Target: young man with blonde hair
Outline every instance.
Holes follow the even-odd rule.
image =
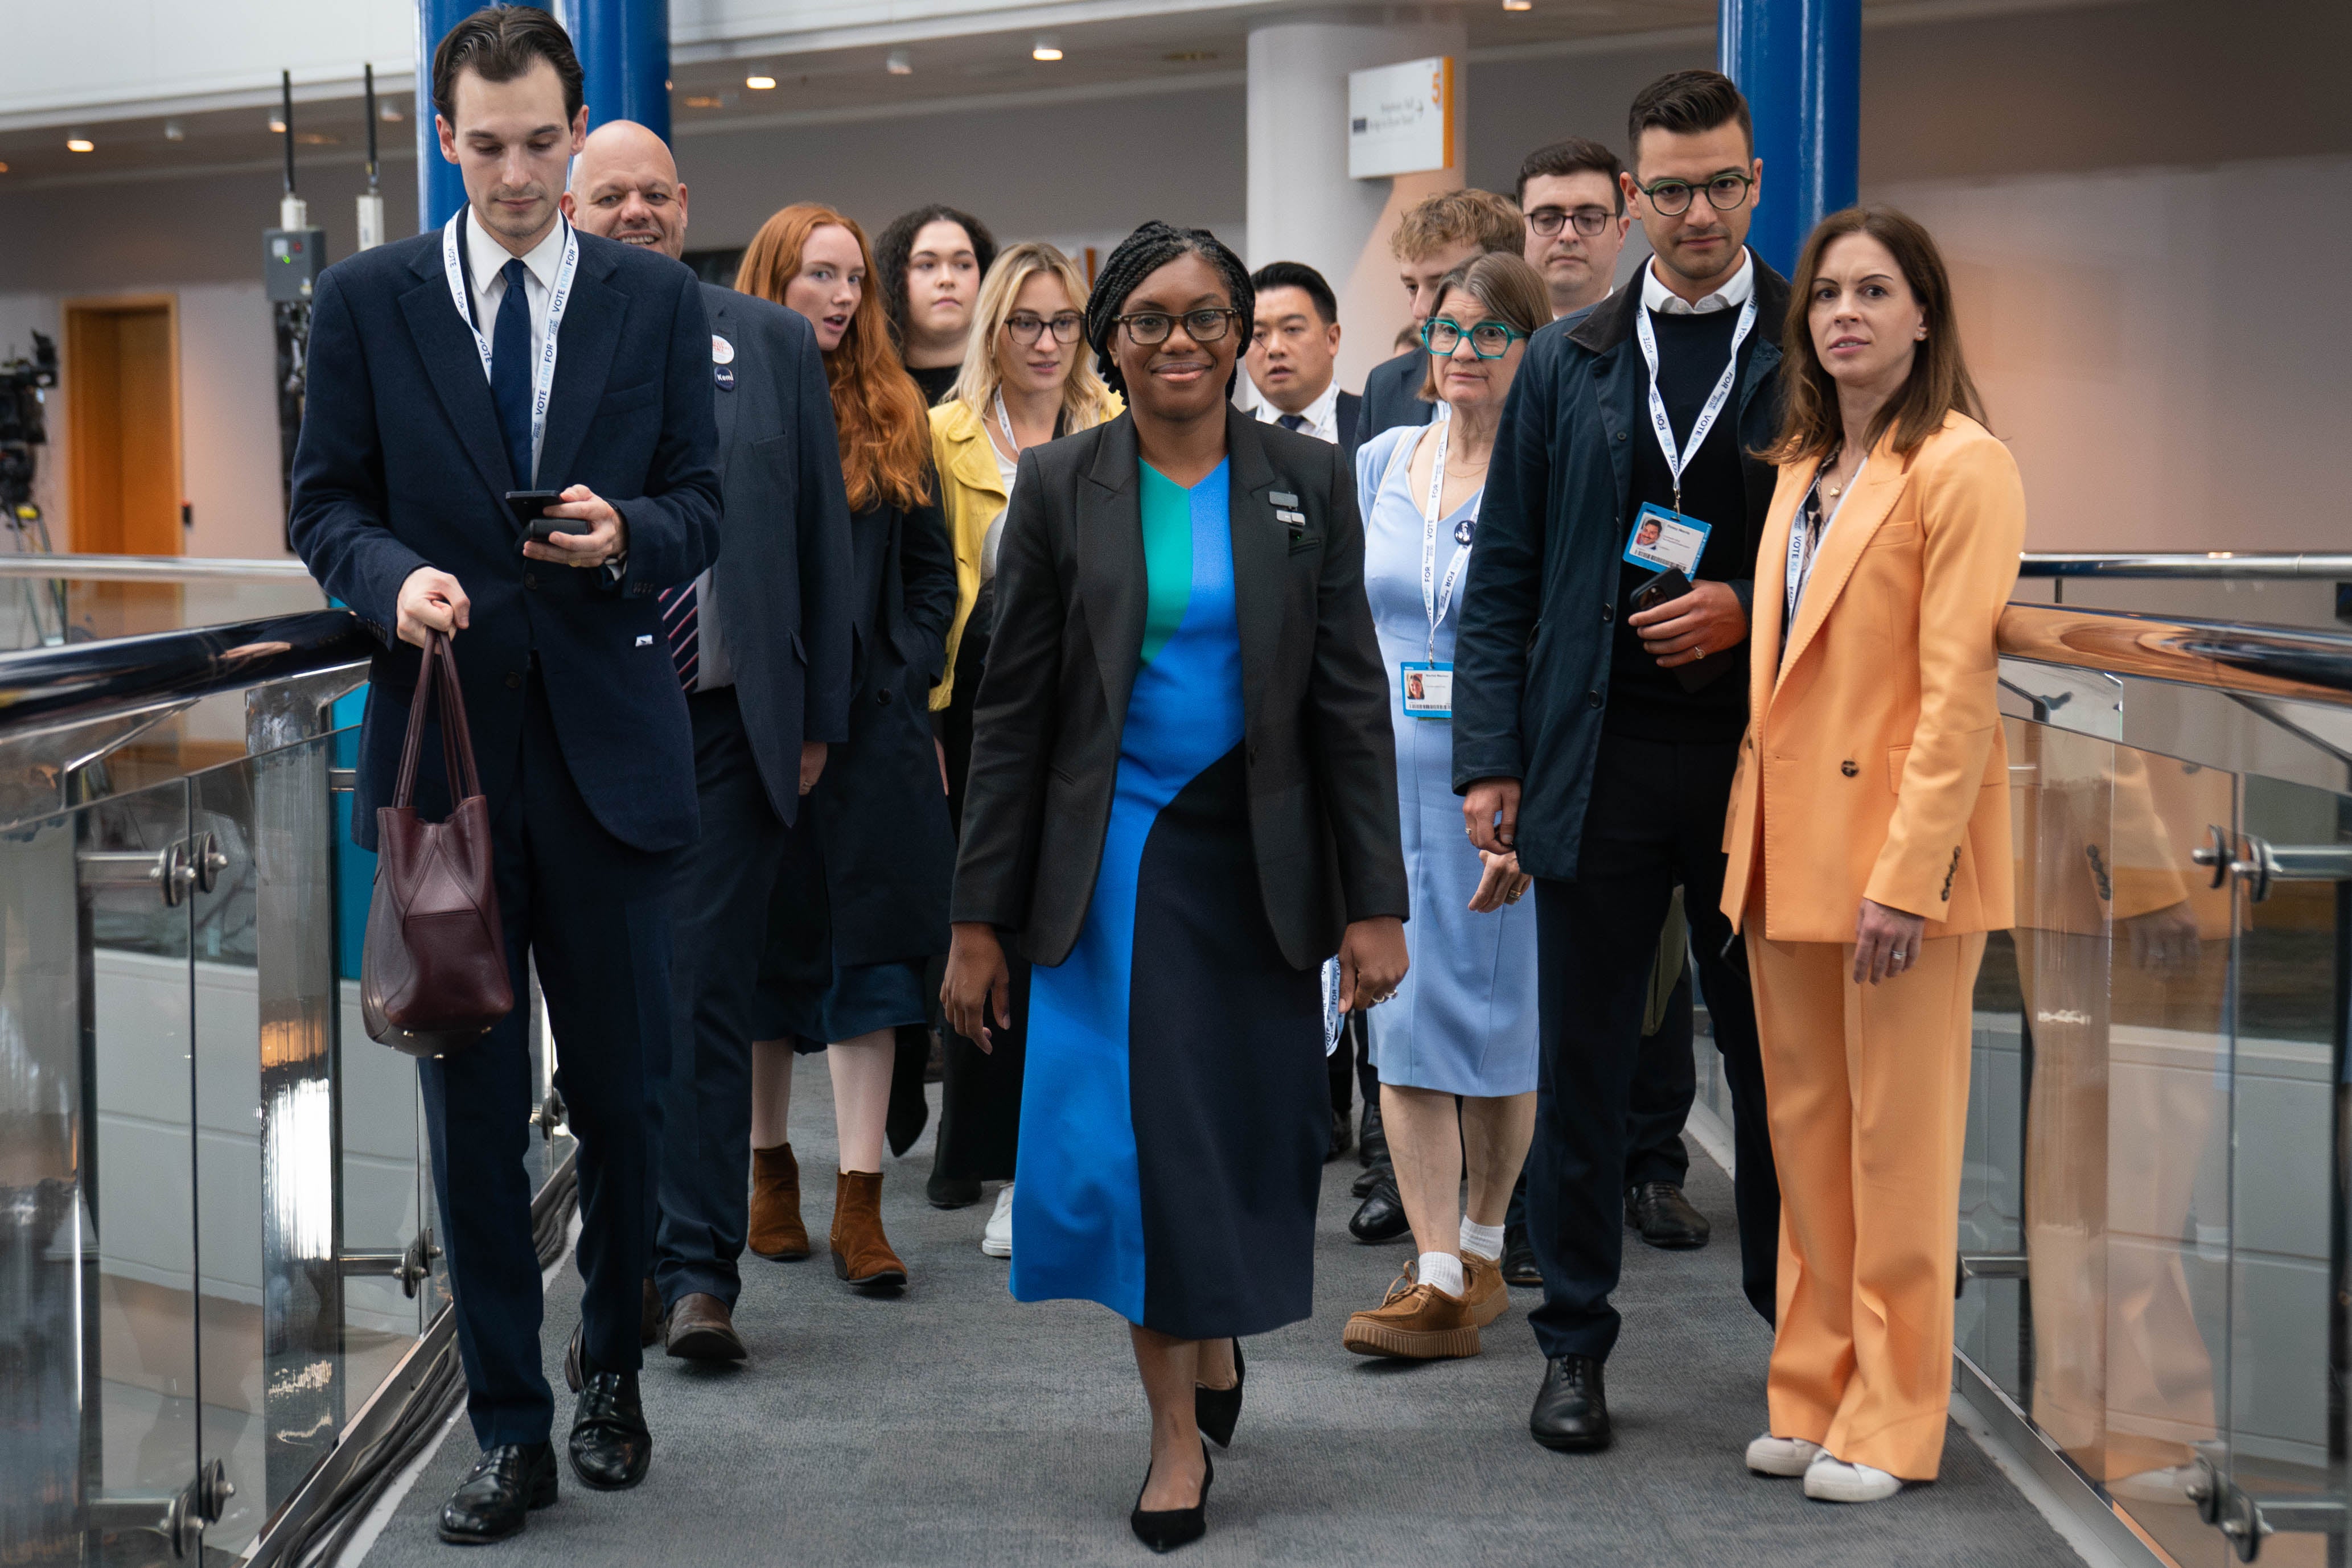
[[[1523,253],[1526,226],[1517,206],[1507,197],[1482,190],[1464,189],[1431,194],[1404,214],[1391,241],[1416,331],[1435,300],[1438,282],[1456,267],[1488,252]],[[1389,428],[1429,423],[1434,407],[1418,395],[1426,371],[1425,356],[1417,343],[1368,374],[1355,438],[1357,445]]]

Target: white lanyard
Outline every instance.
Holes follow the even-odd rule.
[[[1451,423],[1438,423],[1429,499],[1423,516],[1424,522],[1421,580],[1429,628],[1427,659],[1433,662],[1437,632],[1448,610],[1454,587],[1472,547],[1467,543],[1459,543],[1444,578],[1442,591],[1436,586],[1434,565],[1437,532],[1442,515],[1442,499]]]
[[[530,455],[535,467],[543,435],[558,352],[559,329],[578,267],[579,252],[576,231],[566,222],[564,249],[551,292],[542,348],[535,368],[530,422]],[[493,381],[493,352],[491,343],[475,321],[459,254],[459,230],[470,208],[463,207],[445,225],[443,248],[445,270],[457,309],[473,335],[487,381]],[[536,474],[516,476],[522,487],[529,488]]]
[[[1868,463],[1866,457],[1816,531],[1806,523],[1807,513],[1816,508],[1822,470],[1817,470],[1812,485],[1792,520],[1785,573],[1786,622],[1791,624],[1818,555],[1820,547],[1841,507],[1860,483]]]
[[[1636,333],[1649,370],[1648,406],[1654,432],[1671,473],[1674,490],[1674,511],[1680,517],[1681,478],[1688,463],[1697,453],[1731,392],[1736,379],[1739,349],[1754,324],[1758,311],[1754,291],[1744,303],[1731,340],[1729,361],[1692,426],[1687,450],[1678,448],[1658,385],[1659,354],[1648,308],[1636,307]]]

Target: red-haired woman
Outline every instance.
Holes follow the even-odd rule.
[[[827,370],[852,525],[855,592],[851,718],[845,745],[835,747],[808,800],[772,903],[753,1061],[753,1192],[748,1246],[772,1260],[805,1257],[811,1248],[800,1216],[798,1171],[786,1132],[794,1051],[825,1051],[835,1092],[840,1157],[830,1247],[836,1274],[853,1286],[893,1290],[906,1283],[906,1267],[890,1248],[880,1218],[881,1162],[898,1028],[926,1020],[925,961],[948,949],[947,907],[954,850],[926,699],[943,670],[946,634],[958,601],[955,565],[937,500],[926,402],[892,348],[864,234],[854,221],[820,204],[794,204],[771,216],[745,252],[735,287],[793,308],[811,321]]]

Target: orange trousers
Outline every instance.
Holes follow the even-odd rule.
[[[1770,1433],[1822,1444],[1833,1457],[1918,1481],[1935,1479],[1940,1464],[1951,1385],[1958,1214],[1970,1056],[1973,988],[1987,940],[1981,934],[1926,939],[1912,970],[1874,987],[1852,982],[1853,946],[1765,940],[1760,909],[1752,909],[1745,924],[1773,1145],[1782,1197],[1776,1333],[1768,1382]]]

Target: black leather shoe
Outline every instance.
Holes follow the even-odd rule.
[[[615,1490],[635,1487],[644,1478],[649,1467],[652,1444],[640,1403],[637,1373],[590,1373],[579,1396],[569,1442],[569,1453],[573,1472],[583,1483],[596,1490]]]
[[[1196,1384],[1195,1396],[1196,1426],[1206,1437],[1221,1446],[1229,1448],[1242,1406],[1245,1369],[1242,1348],[1238,1337],[1232,1341],[1236,1382],[1228,1389],[1215,1389]]]
[[[1360,1163],[1369,1167],[1388,1162],[1389,1152],[1377,1093],[1365,1101],[1360,1116],[1357,1143]]]
[[[982,1195],[982,1185],[980,1181],[946,1177],[935,1170],[926,1183],[926,1197],[929,1203],[936,1208],[950,1210],[963,1208],[977,1203]]]
[[[1149,1485],[1150,1470],[1130,1516],[1130,1531],[1155,1553],[1165,1553],[1198,1540],[1205,1534],[1205,1502],[1213,1477],[1213,1464],[1203,1443],[1204,1472],[1198,1499],[1192,1508],[1146,1511],[1140,1508],[1142,1494]]]
[[[1625,1196],[1626,1226],[1638,1231],[1647,1244],[1664,1249],[1691,1249],[1706,1246],[1711,1232],[1711,1223],[1688,1202],[1679,1186],[1664,1182],[1646,1182],[1629,1187]]]
[[[1500,1263],[1500,1271],[1507,1285],[1521,1287],[1540,1287],[1542,1281],[1533,1249],[1524,1227],[1507,1227],[1504,1252]]]
[[[558,1479],[551,1441],[540,1443],[499,1445],[484,1451],[446,1504],[439,1518],[438,1531],[444,1542],[464,1544],[488,1543],[506,1539],[524,1530],[529,1511],[549,1507],[558,1500]]]
[[[1369,1196],[1382,1177],[1391,1172],[1392,1167],[1384,1164],[1366,1168],[1351,1183],[1351,1195],[1360,1200]]]
[[[1349,1152],[1353,1144],[1353,1133],[1349,1115],[1345,1109],[1334,1110],[1331,1136],[1325,1159],[1326,1164],[1335,1161]]]
[[[583,1366],[584,1359],[583,1327],[576,1326],[567,1343],[563,1362],[563,1373],[568,1389],[576,1394],[582,1389],[584,1376]]]
[[[1572,1354],[1548,1359],[1546,1375],[1529,1417],[1529,1431],[1537,1442],[1549,1448],[1564,1451],[1595,1451],[1607,1448],[1612,1438],[1606,1404],[1602,1363],[1591,1356]]]
[[[1409,1232],[1410,1225],[1396,1186],[1392,1167],[1383,1165],[1375,1168],[1378,1177],[1369,1194],[1349,1222],[1349,1232],[1360,1242],[1371,1244],[1390,1242]]]

